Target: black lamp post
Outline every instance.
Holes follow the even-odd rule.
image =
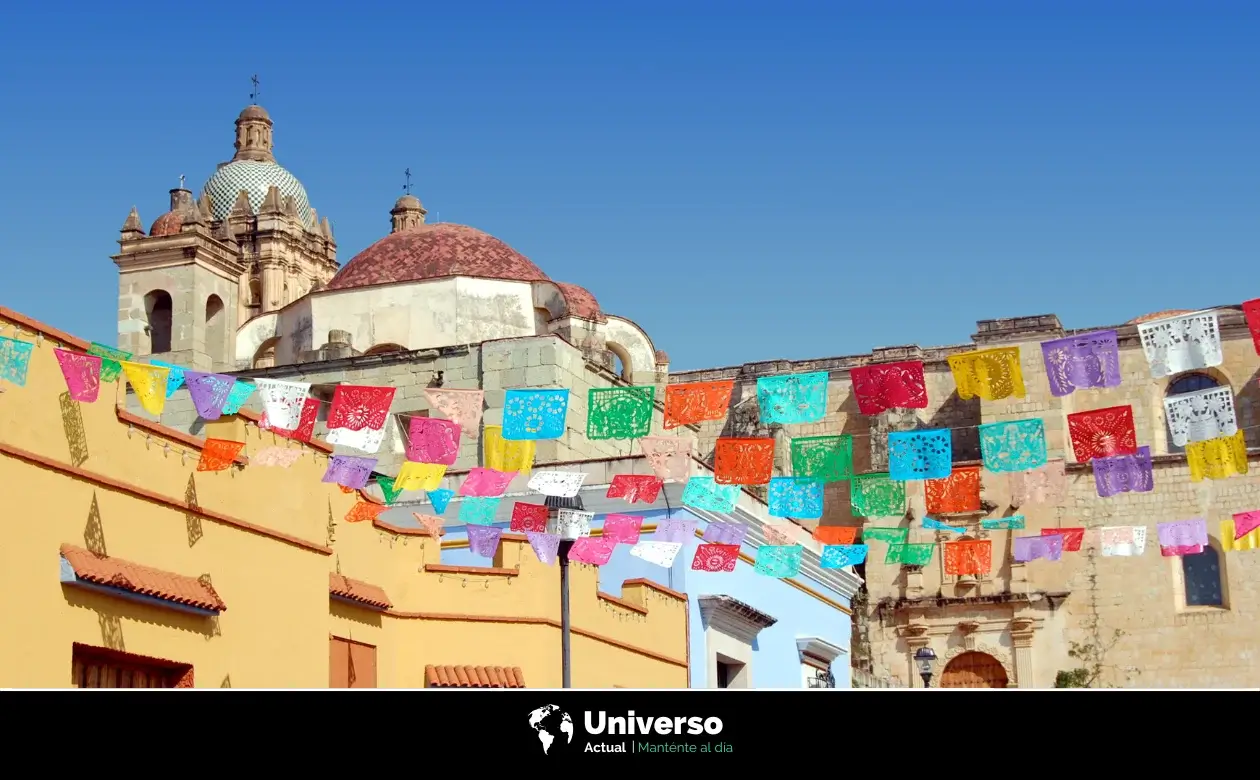
[[[571,647],[569,583],[569,552],[577,539],[561,538],[557,552],[560,575],[560,587],[562,688],[571,688]],[[571,498],[547,496],[544,503],[548,508],[551,519],[555,518],[559,509],[569,509],[579,511],[585,511],[580,495]]]
[[[930,647],[922,647],[914,654],[914,659],[918,667],[919,672],[924,684],[925,689],[930,687],[930,681],[933,675],[934,665],[937,659],[935,652]]]

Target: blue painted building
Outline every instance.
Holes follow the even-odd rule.
[[[605,514],[612,512],[643,517],[643,540],[651,540],[658,519],[695,519],[697,534],[684,545],[671,568],[658,567],[630,554],[630,545],[618,545],[609,563],[600,569],[601,590],[619,596],[622,581],[643,577],[688,595],[690,614],[689,658],[691,688],[851,688],[849,648],[851,633],[850,602],[861,581],[851,570],[822,569],[819,565],[820,546],[803,527],[797,537],[806,549],[801,574],[789,580],[757,575],[752,564],[758,546],[766,540],[761,530],[764,522],[785,523],[767,516],[764,504],[745,492],[732,516],[680,508],[682,485],[667,484],[655,505],[629,504],[620,499],[606,499],[607,475],[593,475],[580,494],[585,510],[594,513],[593,534],[598,536]],[[700,535],[710,520],[738,521],[750,529],[734,573],[711,573],[690,569]],[[486,566],[489,560],[476,557],[466,548],[443,549],[443,563]],[[502,502],[498,524],[507,529],[512,503],[519,500],[541,503],[542,497],[536,494],[509,494]],[[448,526],[446,540],[464,538],[463,526]],[[446,515],[457,515],[457,497]]]

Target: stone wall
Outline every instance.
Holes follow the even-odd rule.
[[[814,361],[765,363],[672,375],[671,383],[736,378],[736,398],[754,396],[756,376],[830,370],[830,413],[821,424],[790,427],[790,436],[848,433],[855,437],[855,471],[883,470],[881,443],[890,429],[953,427],[955,464],[979,463],[975,425],[1040,416],[1046,427],[1050,458],[1066,458],[1070,493],[1062,505],[1012,507],[1008,476],[982,472],[984,513],[938,518],[968,529],[966,538],[990,538],[993,543],[993,571],[975,581],[945,575],[940,549],[923,569],[884,564],[885,544],[873,542],[864,574],[869,595],[872,672],[920,686],[910,656],[918,647],[932,647],[943,662],[971,649],[995,657],[1014,687],[1051,687],[1057,672],[1084,665],[1067,655],[1072,642],[1107,648],[1100,685],[1144,687],[1260,686],[1260,667],[1253,662],[1260,629],[1253,617],[1260,606],[1260,555],[1250,551],[1220,552],[1219,523],[1234,513],[1260,508],[1260,473],[1191,484],[1184,455],[1169,452],[1162,400],[1171,379],[1153,380],[1134,325],[1120,326],[1123,384],[1116,388],[1078,391],[1061,399],[1050,395],[1039,343],[1065,335],[1055,316],[1042,316],[981,322],[971,345],[931,349],[904,347],[865,355]],[[1090,466],[1073,463],[1066,423],[1067,414],[1122,404],[1132,405],[1139,444],[1150,446],[1155,458],[1155,492],[1099,498]],[[1161,558],[1155,534],[1156,523],[1204,516],[1220,557],[1225,607],[1185,607],[1181,558]],[[873,418],[858,415],[847,372],[854,366],[904,359],[924,359],[930,406],[924,410],[902,410]],[[1202,372],[1234,388],[1240,427],[1244,425],[1254,470],[1260,457],[1260,387],[1256,384],[1260,360],[1239,310],[1222,309],[1225,363]],[[945,359],[949,354],[999,346],[1019,346],[1027,397],[993,402],[960,401]],[[910,527],[910,542],[944,542],[961,538],[954,533],[923,530],[921,521],[925,507],[922,483],[909,483],[909,518],[854,518],[850,511],[847,482],[829,484],[824,525]],[[1056,526],[1089,528],[1080,553],[1065,553],[1062,562],[1013,563],[1011,534],[1034,535]],[[1143,557],[1100,557],[1097,528],[1113,525],[1146,525],[1150,537]],[[1024,514],[1027,529],[1013,532],[979,530],[981,518]],[[718,435],[740,435],[732,420],[702,430],[702,452],[709,453]]]
[[[362,356],[238,372],[239,378],[268,377],[313,384],[313,392],[325,401],[314,433],[322,440],[327,431],[325,423],[336,383],[397,387],[378,466],[383,473],[395,474],[404,459],[408,417],[430,411],[425,389],[437,385],[447,389],[483,389],[486,407],[482,425],[501,425],[505,390],[529,388],[570,388],[568,429],[563,438],[536,443],[536,463],[620,457],[640,452],[631,441],[587,440],[586,433],[588,390],[624,384],[603,367],[586,362],[581,351],[556,335],[488,341],[482,344],[412,352]],[[199,436],[204,433],[188,392],[182,389],[167,401],[161,423]],[[465,469],[482,464],[479,430],[462,432],[460,457],[452,469]],[[662,383],[659,387],[653,430],[656,435],[695,435],[695,429],[662,430]],[[128,392],[128,408],[135,413],[153,419],[141,410],[133,393]],[[256,396],[246,403],[246,409],[262,412]],[[351,449],[337,447],[338,453],[363,454]]]

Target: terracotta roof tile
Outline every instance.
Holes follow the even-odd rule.
[[[450,666],[441,666],[427,665],[425,671],[427,686],[433,688],[526,688],[520,667]]]
[[[152,225],[149,234],[152,237],[168,236],[180,233],[183,225],[183,217],[181,213],[175,211],[171,211],[164,214],[157,218]]]
[[[78,578],[84,581],[201,609],[222,612],[226,610],[226,606],[210,584],[195,578],[168,572],[110,557],[97,555],[85,549],[69,545],[61,545],[61,555],[70,565]]]
[[[474,228],[450,223],[424,225],[390,234],[370,246],[351,259],[327,284],[326,291],[380,284],[418,281],[455,276],[467,276],[522,281],[549,281],[548,277],[534,263],[502,241]]]
[[[1139,324],[1159,319],[1192,313],[1194,310],[1180,309],[1171,309],[1150,313],[1130,320],[1125,324]]]
[[[336,573],[330,573],[329,589],[330,595],[336,596],[370,606],[382,609],[388,609],[393,606],[383,588],[360,581],[348,578]]]
[[[607,319],[600,310],[597,299],[586,289],[576,285],[565,283],[555,282],[566,302],[569,315],[590,320],[603,321]]]

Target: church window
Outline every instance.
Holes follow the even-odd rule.
[[[257,279],[250,279],[248,286],[248,301],[247,306],[251,307],[260,307],[262,302],[261,287],[261,282]]]
[[[633,366],[631,357],[628,351],[620,345],[612,342],[606,342],[606,349],[610,352],[613,357],[613,370],[621,379],[629,383],[632,383]]]
[[[226,325],[226,316],[222,299],[215,295],[211,295],[207,300],[205,310],[205,346],[209,357],[216,363],[220,363],[224,361],[227,334]]]
[[[154,354],[166,353],[171,351],[173,306],[172,299],[169,293],[161,289],[152,291],[146,295],[144,301],[148,335],[150,344],[149,353]]]
[[[1225,601],[1220,554],[1215,546],[1208,544],[1200,554],[1185,555],[1181,557],[1185,605],[1189,607],[1225,607]]]
[[[1170,381],[1165,393],[1166,396],[1173,396],[1217,387],[1221,384],[1213,377],[1206,373],[1185,373]],[[1171,454],[1184,452],[1184,448],[1173,443],[1171,430],[1167,434],[1167,452]]]

